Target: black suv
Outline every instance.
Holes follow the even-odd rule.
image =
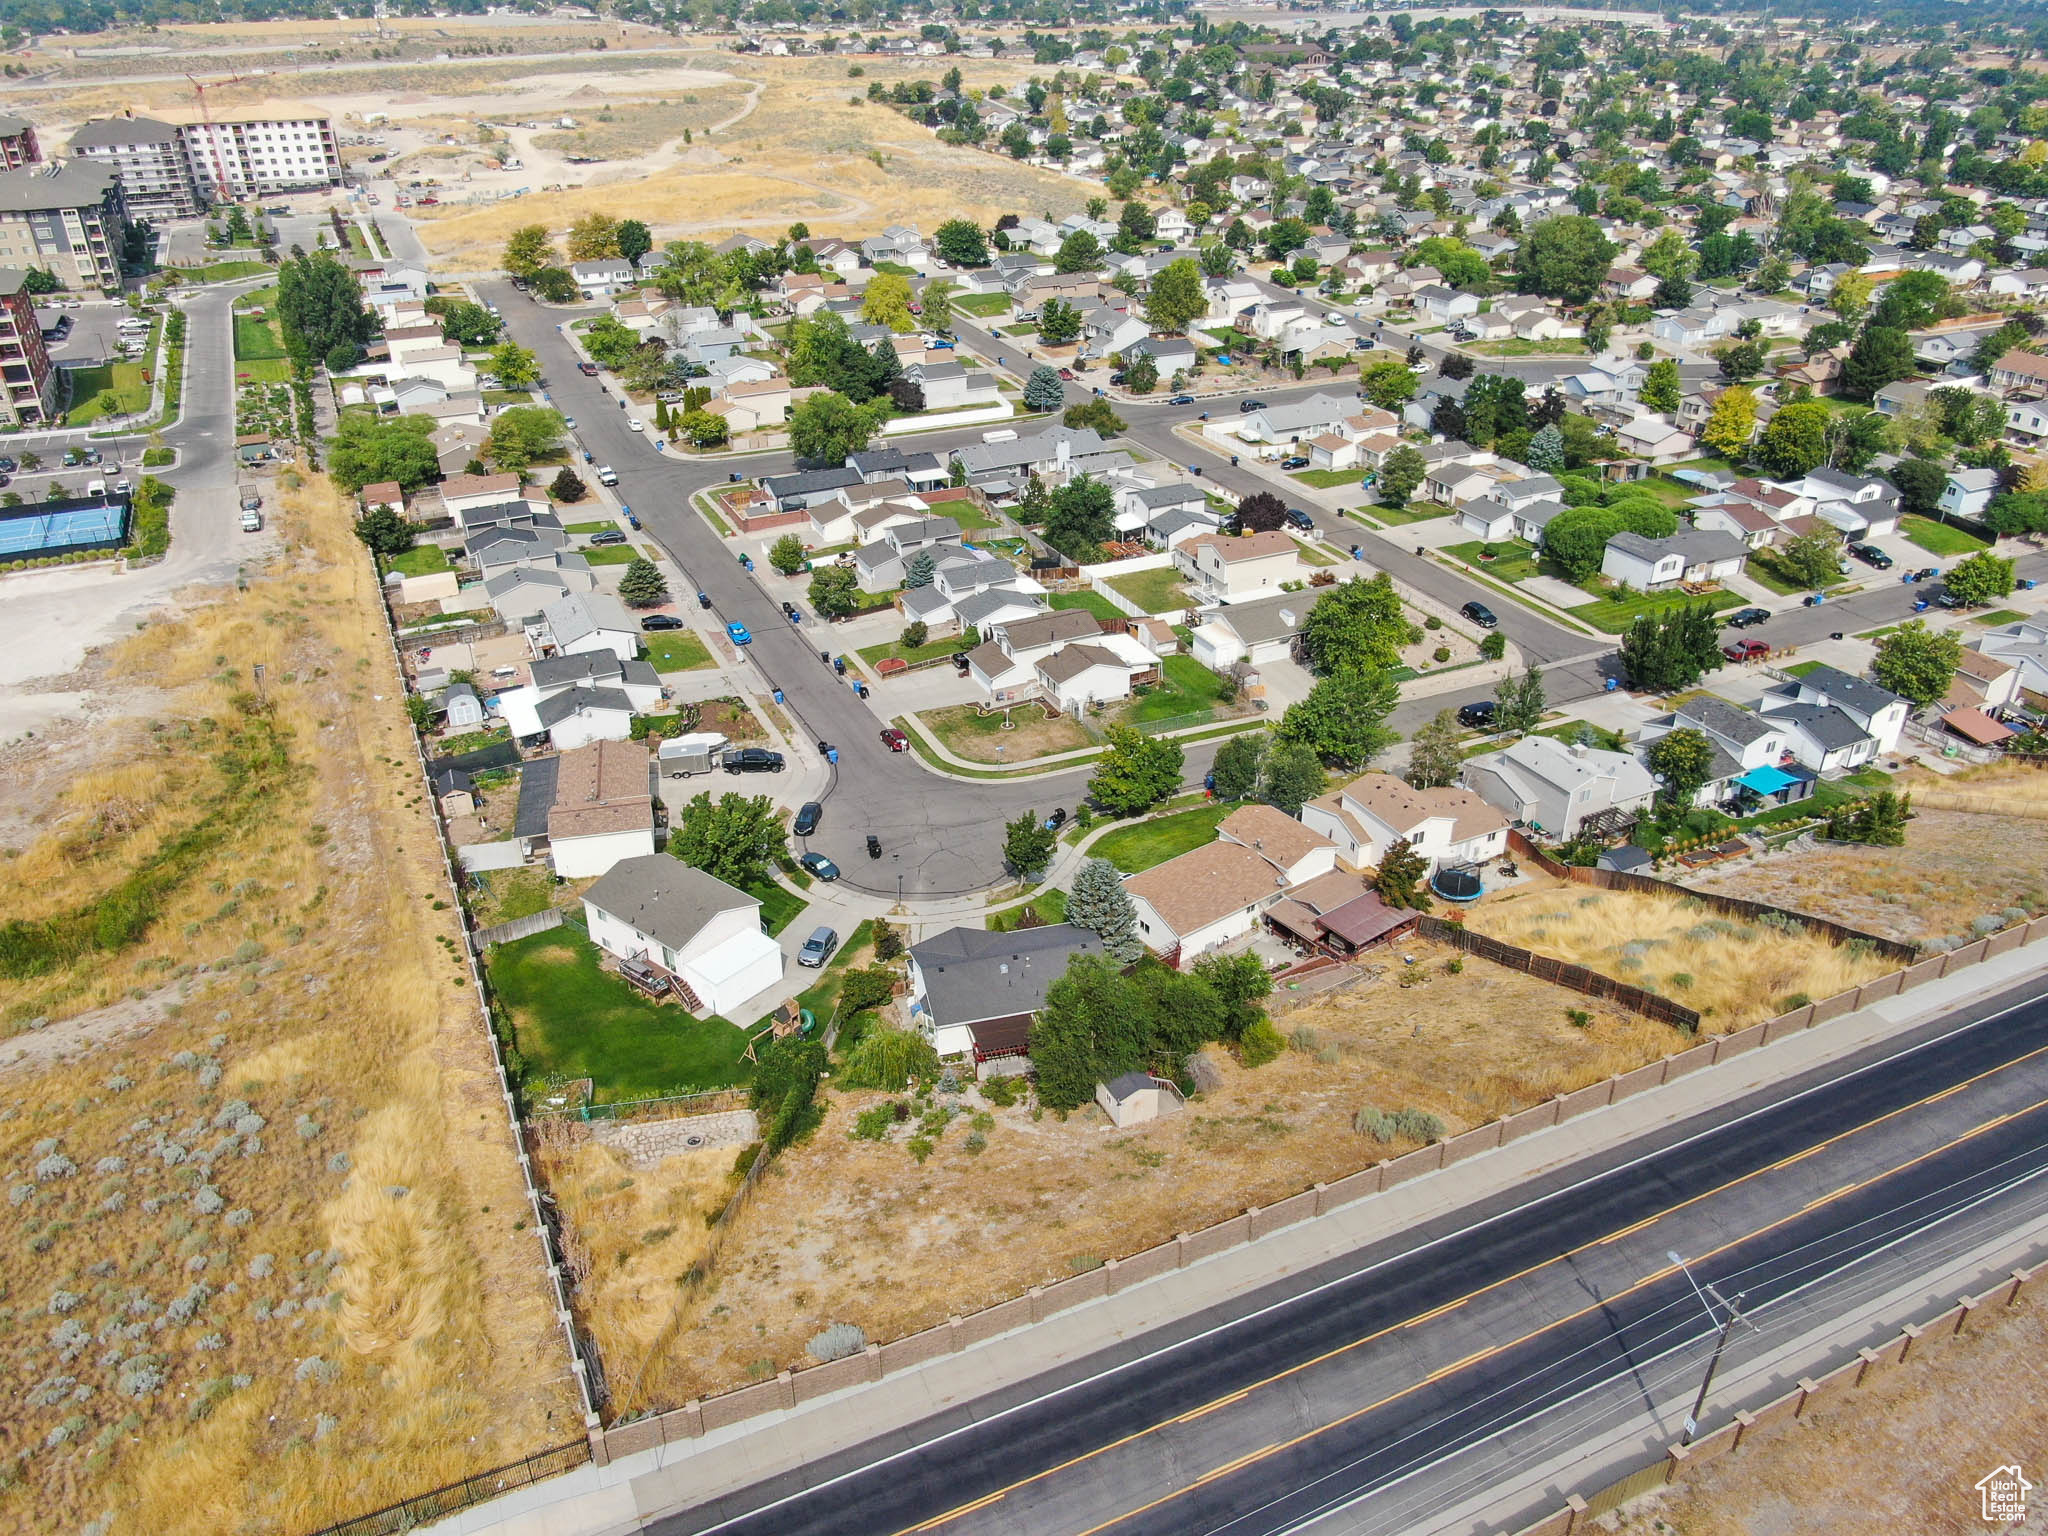
[[[1730,615],[1726,620],[1727,627],[1738,629],[1748,628],[1766,622],[1771,616],[1768,610],[1760,607],[1745,607]]]
[[[1460,708],[1457,717],[1460,723],[1468,727],[1491,729],[1497,713],[1497,701],[1486,700],[1470,703]]]
[[[1476,600],[1464,604],[1461,610],[1462,614],[1473,623],[1483,628],[1491,629],[1497,626],[1498,618],[1490,608]]]
[[[786,763],[782,754],[758,747],[748,747],[726,751],[723,763],[726,773],[782,772]]]

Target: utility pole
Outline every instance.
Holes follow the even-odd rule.
[[[1711,1284],[1704,1285],[1693,1279],[1683,1260],[1675,1252],[1667,1251],[1667,1257],[1685,1274],[1710,1317],[1720,1316],[1718,1335],[1693,1405],[1683,1423],[1680,1446],[1689,1445],[1697,1432],[1702,1411],[1731,1332],[1741,1317],[1741,1307],[1747,1293],[1739,1291],[1731,1301],[1724,1299]]]

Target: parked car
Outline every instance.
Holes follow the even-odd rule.
[[[577,365],[579,373],[589,377],[596,377],[600,371],[594,362],[586,361],[579,361]]]
[[[807,836],[816,830],[822,817],[822,805],[814,800],[803,804],[799,809],[792,822],[792,831],[799,836]]]
[[[821,853],[807,852],[799,857],[798,864],[816,879],[822,882],[836,881],[840,875],[839,867],[830,859]]]
[[[629,430],[635,433],[640,433],[644,431],[644,426],[640,419],[636,418],[629,418],[628,423]]]
[[[596,471],[596,476],[600,484],[609,487],[615,487],[618,483],[618,477],[614,469],[608,465],[599,465]]]
[[[628,542],[628,535],[623,531],[615,528],[600,531],[590,536],[588,543],[592,547],[607,547],[623,545]]]
[[[1743,640],[1722,647],[1722,653],[1728,660],[1739,663],[1762,659],[1770,654],[1771,647],[1766,643],[1759,640]]]
[[[1283,470],[1293,471],[1307,468],[1311,461],[1307,456],[1295,455],[1283,459],[1281,466]]]
[[[1264,408],[1264,402],[1258,399],[1248,397],[1240,401],[1238,409],[1241,414],[1248,414],[1254,411]]]
[[[742,623],[735,621],[726,624],[726,632],[730,641],[736,646],[745,646],[751,643],[751,634],[747,627]]]
[[[964,651],[959,651],[951,654],[949,659],[959,675],[966,676],[971,668],[970,652]]]
[[[909,739],[902,730],[892,727],[885,727],[879,732],[880,739],[891,752],[903,752],[909,749]]]
[[[1074,381],[1077,376],[1073,369],[1069,367],[1063,367],[1058,370],[1058,374],[1061,379],[1065,381]]]
[[[798,964],[809,968],[820,969],[825,965],[838,946],[839,940],[835,930],[827,926],[819,926],[803,944],[798,957]]]
[[[1460,723],[1468,727],[1480,729],[1492,729],[1497,713],[1497,702],[1492,700],[1472,702],[1460,708],[1457,717]]]
[[[1760,607],[1745,607],[1729,615],[1725,622],[1728,627],[1738,629],[1753,627],[1767,621],[1771,616],[1768,610]]]
[[[245,532],[252,532],[261,531],[263,524],[262,514],[258,511],[246,511],[241,514],[241,529]]]
[[[1303,509],[1291,506],[1286,509],[1285,518],[1288,524],[1301,531],[1313,531],[1315,526],[1311,517]]]
[[[1867,543],[1854,543],[1847,546],[1851,555],[1878,570],[1889,570],[1894,564],[1893,559],[1877,546]]]
[[[1197,398],[1189,394],[1180,394],[1171,397],[1167,403],[1179,406],[1195,404]]]
[[[1946,587],[1944,587],[1933,595],[1933,601],[1936,606],[1948,610],[1962,609],[1969,606],[1969,602]]]
[[[1497,627],[1498,619],[1494,612],[1484,604],[1475,600],[1465,603],[1461,609],[1462,615],[1482,628],[1491,629]]]
[[[782,754],[764,748],[748,747],[728,750],[722,763],[727,773],[782,772],[786,764]]]
[[[684,622],[680,617],[673,615],[658,614],[647,616],[641,620],[641,629],[646,632],[667,631],[679,631],[686,627]]]
[[[18,468],[17,460],[11,456],[0,456],[0,472],[14,473]]]
[[[700,609],[707,610],[713,608],[712,600],[707,592],[699,591],[696,596]]]

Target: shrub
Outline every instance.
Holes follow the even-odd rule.
[[[1590,1027],[1592,1016],[1589,1010],[1574,1008],[1566,1008],[1565,1013],[1567,1021],[1576,1027],[1583,1029]]]
[[[1212,1092],[1221,1089],[1224,1084],[1224,1074],[1214,1057],[1206,1050],[1197,1050],[1188,1056],[1182,1065],[1186,1078],[1196,1092]]]
[[[980,1084],[980,1092],[988,1103],[1001,1107],[1010,1107],[1017,1103],[1027,1085],[1026,1079],[1019,1075],[992,1076]]]
[[[1244,1030],[1239,1040],[1240,1056],[1245,1067],[1254,1068],[1270,1063],[1286,1050],[1287,1042],[1269,1020],[1260,1018]]]
[[[938,1058],[930,1042],[918,1032],[881,1027],[870,1032],[849,1055],[838,1082],[845,1088],[872,1088],[894,1093],[904,1090],[912,1077],[931,1077],[938,1071]]]
[[[894,1103],[885,1103],[860,1111],[848,1135],[854,1139],[878,1142],[884,1140],[896,1117]]]
[[[836,1322],[817,1334],[806,1343],[806,1352],[821,1363],[851,1357],[865,1349],[868,1340],[864,1330],[856,1325]]]
[[[1787,995],[1779,1001],[1778,1010],[1781,1014],[1792,1012],[1810,1005],[1812,1000],[1808,993],[1801,991]]]

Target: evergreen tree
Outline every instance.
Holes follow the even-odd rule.
[[[1525,460],[1528,467],[1541,473],[1555,475],[1563,471],[1566,459],[1563,433],[1556,424],[1547,424],[1534,433],[1530,440]]]
[[[931,584],[935,576],[935,557],[929,549],[921,549],[915,553],[906,566],[903,586],[907,589],[922,588]]]
[[[1372,884],[1388,907],[1427,912],[1431,903],[1425,887],[1429,860],[1416,850],[1408,839],[1402,838],[1390,844],[1372,878]]]
[[[618,594],[622,603],[631,608],[652,608],[666,602],[670,594],[666,582],[655,565],[643,557],[636,556],[627,565],[621,577]]]
[[[1055,369],[1049,366],[1041,365],[1033,370],[1026,380],[1023,396],[1023,402],[1028,411],[1042,412],[1060,409],[1064,399],[1064,385]]]
[[[1125,964],[1137,960],[1145,948],[1137,935],[1135,909],[1116,866],[1107,859],[1091,858],[1077,875],[1068,899],[1066,921],[1100,935],[1106,951]]]

